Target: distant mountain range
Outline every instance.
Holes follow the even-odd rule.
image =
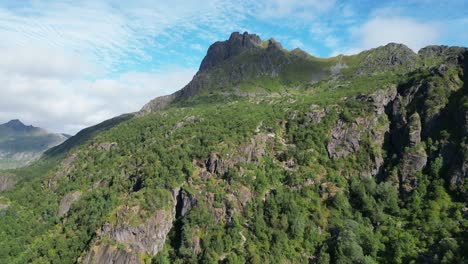
[[[25,166],[38,159],[42,154],[42,153],[50,148],[60,144],[70,137],[69,135],[51,133],[44,129],[23,124],[20,120],[16,119],[0,125],[0,169],[11,169]]]

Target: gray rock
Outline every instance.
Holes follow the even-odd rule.
[[[116,246],[110,245],[100,245],[97,250],[91,250],[89,254],[85,258],[83,261],[84,264],[110,263],[115,264],[131,264],[142,263],[138,255],[131,252],[131,250],[125,249],[120,249]]]
[[[209,159],[207,160],[205,164],[208,171],[209,172],[213,174],[222,174],[224,173],[223,164],[221,158],[222,157],[218,154],[215,153],[211,154]]]
[[[197,205],[198,201],[196,197],[193,195],[183,190],[182,189],[177,197],[177,201],[176,216],[179,217],[184,217],[193,207]]]
[[[416,111],[414,114],[410,116],[408,124],[409,136],[409,142],[410,146],[414,146],[419,143],[421,142],[421,130],[422,132],[421,121],[419,115]]]
[[[397,90],[395,85],[392,85],[387,88],[379,90],[369,95],[361,95],[357,97],[357,99],[363,102],[367,102],[371,104],[375,109],[375,113],[378,115],[382,115],[385,111],[385,107],[396,98],[397,94]]]
[[[69,193],[63,197],[60,203],[57,214],[59,215],[57,216],[62,216],[66,214],[69,210],[72,204],[78,200],[79,200],[82,194],[80,191],[77,191]]]
[[[0,192],[6,191],[11,189],[15,186],[16,182],[16,176],[10,173],[0,173]]]
[[[136,207],[123,206],[118,216],[119,220],[118,223],[106,223],[97,234],[99,239],[95,243],[90,249],[83,262],[87,264],[96,263],[113,263],[119,261],[119,263],[141,263],[140,254],[154,256],[161,251],[164,246],[167,236],[172,227],[176,216],[177,198],[180,194],[180,188],[171,189],[172,199],[172,204],[170,204],[169,209],[161,209],[157,211],[145,221],[137,226],[133,226],[127,223],[125,217],[127,213],[132,214],[138,213],[140,209]],[[126,249],[112,247],[106,244],[102,243],[102,238],[108,238],[124,246]]]
[[[143,106],[143,107],[138,113],[138,115],[144,115],[149,113],[167,108],[177,97],[179,93],[180,92],[177,92],[172,94],[158,97],[152,100]]]
[[[330,138],[327,148],[329,155],[330,159],[335,159],[347,156],[351,153],[358,151],[360,147],[360,141],[362,132],[357,123],[346,124],[344,120],[339,119],[336,123],[332,129]]]
[[[200,72],[206,71],[220,64],[226,60],[248,50],[257,49],[261,47],[262,42],[259,36],[245,32],[242,35],[238,32],[234,32],[227,41],[217,42],[210,46],[208,50],[207,54],[203,60],[200,67]]]
[[[401,180],[400,185],[404,187],[406,191],[410,191],[417,186],[417,178],[413,177],[415,173],[420,171],[426,166],[427,162],[427,155],[425,151],[422,147],[419,147],[415,150],[411,150],[403,154],[401,162],[399,172],[400,170]]]

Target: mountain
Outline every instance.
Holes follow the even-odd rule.
[[[468,143],[468,49],[463,47],[429,46],[416,53],[404,45],[392,43],[350,56],[318,58],[298,49],[288,51],[273,39],[264,40],[253,34],[233,33],[227,41],[213,43],[192,81],[176,93],[151,100],[137,113],[121,116],[88,129],[46,153],[44,157],[29,167],[0,173],[0,258],[6,263],[350,263],[463,263],[467,261],[468,213],[467,209]]]
[[[43,152],[50,148],[60,144],[66,140],[68,136],[61,134],[57,134],[51,133],[43,129],[31,126],[24,125],[21,121],[16,119],[0,125],[0,169],[11,169],[25,166],[36,160],[41,156]]]

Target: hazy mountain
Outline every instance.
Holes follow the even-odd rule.
[[[44,129],[25,125],[19,120],[12,120],[8,122],[0,125],[0,169],[10,169],[25,166],[36,160],[41,156],[43,152],[50,148],[60,144],[66,140],[68,136],[61,134],[50,133]]]
[[[468,48],[429,45],[416,53],[404,45],[392,43],[351,56],[316,58],[298,49],[288,51],[273,39],[264,41],[257,35],[233,33],[229,40],[213,43],[192,81],[176,93],[151,100],[140,112],[115,118],[84,130],[61,145],[50,150],[45,157],[31,167],[0,174],[0,258],[7,263],[356,263],[463,263],[467,261],[468,215],[467,211],[468,143]]]

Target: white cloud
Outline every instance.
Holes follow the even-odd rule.
[[[93,81],[79,80],[59,79],[52,77],[28,76],[17,74],[13,75],[0,71],[0,87],[2,87],[2,95],[0,99],[0,121],[5,122],[13,118],[18,118],[28,123],[60,132],[74,133],[83,128],[124,113],[137,111],[148,101],[154,97],[170,93],[181,88],[190,81],[197,69],[171,68],[164,72],[154,73],[126,73],[114,79],[98,79]]]
[[[78,1],[29,1],[21,3],[15,0],[4,0],[0,5],[0,122],[5,122],[18,117],[28,123],[61,132],[74,133],[79,129],[89,126],[123,113],[139,110],[145,103],[157,96],[171,93],[181,88],[189,82],[196,70],[193,66],[165,67],[163,71],[154,71],[155,66],[146,66],[162,64],[166,65],[168,61],[159,61],[161,56],[157,52],[168,54],[172,52],[172,45],[185,42],[186,33],[194,31],[203,36],[208,35],[225,34],[236,27],[236,21],[245,15],[242,6],[233,1],[211,0],[203,1],[187,0],[175,0],[168,3],[148,0],[122,1],[107,0],[99,1],[88,0]],[[204,49],[200,46],[191,46],[196,49]]]
[[[190,47],[191,48],[198,51],[203,51],[205,49],[202,45],[198,44],[191,44]]]
[[[361,51],[388,44],[392,42],[404,44],[416,52],[421,48],[433,44],[438,44],[442,36],[442,28],[440,23],[432,22],[422,22],[406,17],[392,16],[384,17],[379,15],[372,18],[361,25],[350,29],[350,36],[349,45],[343,49],[338,49],[334,51],[332,55],[345,54],[355,54]],[[377,14],[388,14],[388,8],[382,11]]]
[[[370,20],[360,27],[353,29],[352,33],[354,37],[360,40],[361,47],[365,49],[371,48],[386,44],[390,42],[403,43],[415,51],[417,51],[424,46],[437,43],[440,37],[440,30],[438,25],[433,23],[425,23],[419,22],[410,18],[398,17],[381,18],[377,17]]]
[[[152,53],[146,49],[150,46],[160,49],[168,47],[172,41],[182,40],[184,33],[190,30],[203,28],[207,31],[213,30],[226,32],[230,28],[235,27],[236,18],[244,16],[243,7],[232,1],[213,0],[199,1],[174,0],[169,3],[144,0],[128,1],[117,1],[109,0],[97,1],[86,0],[82,1],[29,1],[25,4],[20,4],[21,8],[3,8],[0,3],[0,49],[24,47],[29,48],[37,46],[60,50],[76,54],[95,64],[110,70],[119,65],[121,61],[130,58],[134,60],[151,60]],[[9,1],[14,7],[16,1]]]
[[[289,17],[291,16],[303,18],[314,18],[318,14],[325,12],[331,9],[335,4],[335,0],[265,0],[260,2],[257,9],[258,15],[266,19],[275,19]]]

